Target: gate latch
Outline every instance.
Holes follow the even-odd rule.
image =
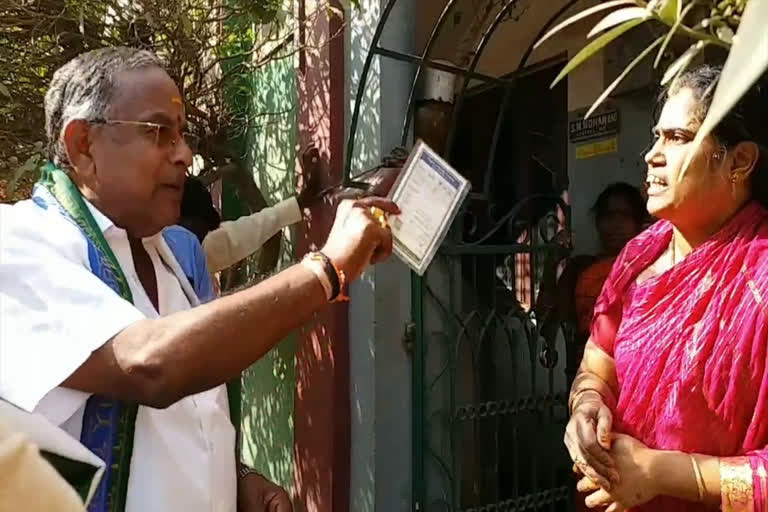
[[[405,325],[405,330],[402,338],[404,350],[409,354],[413,354],[415,344],[416,330],[416,326],[414,322],[410,322]]]

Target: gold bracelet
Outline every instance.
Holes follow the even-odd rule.
[[[605,399],[602,393],[595,389],[589,388],[585,388],[577,391],[572,395],[569,401],[569,407],[570,413],[573,413],[573,410],[579,405],[579,401],[583,395],[589,392],[596,393],[605,403]]]
[[[720,458],[721,508],[724,512],[750,512],[754,510],[754,499],[753,476],[749,457]]]
[[[706,494],[706,489],[702,474],[700,468],[696,459],[692,454],[690,457],[692,464],[697,485],[699,502],[704,502]]]

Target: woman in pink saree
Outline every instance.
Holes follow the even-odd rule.
[[[597,302],[588,346],[570,395],[571,418],[564,438],[576,469],[584,476],[578,489],[588,493],[587,506],[615,512],[626,510],[657,511],[697,511],[719,506],[725,511],[768,511],[768,212],[757,200],[768,174],[768,155],[762,143],[768,133],[765,86],[756,85],[696,152],[690,166],[681,179],[684,160],[709,106],[720,69],[705,66],[686,73],[668,93],[655,132],[657,139],[646,157],[649,212],[661,220],[631,241],[616,261]]]

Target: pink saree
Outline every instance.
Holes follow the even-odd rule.
[[[722,470],[725,488],[723,510],[768,510],[768,358],[768,211],[756,203],[749,203],[715,235],[669,271],[638,283],[636,278],[662,254],[673,237],[669,222],[659,221],[629,243],[616,262],[596,303],[591,339],[615,359],[620,394],[615,412],[614,430],[633,436],[652,448],[725,457],[743,456]],[[637,510],[649,511],[705,511],[702,505],[661,497]]]

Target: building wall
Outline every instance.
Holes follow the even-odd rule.
[[[245,372],[243,379],[242,419],[243,439],[242,456],[244,461],[251,464],[268,477],[288,489],[293,486],[294,472],[293,440],[296,340],[292,334]],[[249,160],[256,183],[270,205],[294,195],[297,128],[296,67],[292,58],[272,62],[255,73],[252,82],[252,109],[258,120],[249,135]],[[283,268],[294,260],[295,229],[289,228],[284,231],[279,266]]]
[[[406,324],[410,319],[410,272],[404,264],[394,259],[371,269],[351,286],[349,318],[350,346],[351,457],[350,510],[362,512],[411,510],[411,362],[402,342]],[[352,172],[357,173],[378,164],[383,156],[400,143],[400,134],[414,67],[390,60],[376,58],[365,86],[352,163]],[[347,124],[348,128],[362,70],[385,0],[362,0],[360,10],[350,11],[347,39]],[[414,18],[412,14],[416,7],[417,0],[399,0],[391,15],[381,43],[389,48],[413,51]]]

